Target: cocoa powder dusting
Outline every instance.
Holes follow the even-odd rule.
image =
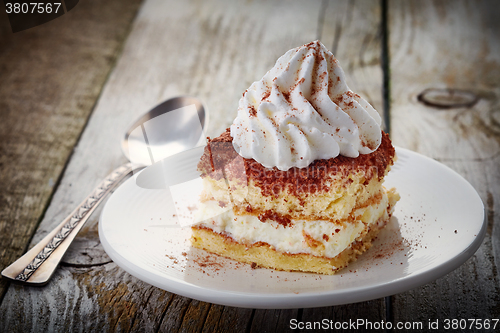
[[[257,112],[254,106],[252,104],[250,107],[250,117],[255,117],[257,116]]]
[[[356,158],[345,157],[341,155],[327,160],[315,160],[308,167],[302,168],[293,167],[286,171],[281,171],[275,167],[271,168],[266,168],[253,159],[248,159],[240,157],[233,147],[229,127],[224,133],[210,141],[198,165],[198,169],[204,178],[208,175],[219,180],[222,176],[222,171],[218,174],[210,174],[214,170],[224,169],[230,172],[231,180],[239,179],[247,184],[250,180],[261,189],[262,196],[274,196],[282,190],[287,190],[293,195],[306,192],[311,193],[330,190],[329,184],[324,180],[336,175],[340,175],[345,178],[350,174],[361,172],[365,172],[365,178],[367,182],[376,175],[380,181],[384,177],[387,167],[393,164],[395,150],[388,135],[383,130],[381,143],[377,150],[369,154],[361,154]]]
[[[290,95],[290,93],[288,92],[282,92],[283,95],[286,101],[291,104]]]
[[[265,212],[258,215],[258,218],[260,221],[265,223],[268,219],[275,221],[281,225],[285,227],[287,227],[291,225],[291,219],[288,217],[269,210]]]
[[[303,230],[302,232],[304,239],[309,247],[313,248],[317,248],[317,247],[322,245],[323,244],[319,241],[315,239],[310,235]]]
[[[211,138],[209,137],[207,137],[207,145],[205,149],[208,150],[208,154],[211,168],[212,171],[215,171],[215,169],[212,158],[211,155],[212,157],[211,147],[210,149]]]
[[[262,101],[266,100],[270,95],[271,94],[271,90],[270,89],[266,90],[266,91],[261,100]]]
[[[218,262],[217,260],[218,258],[212,255],[208,255],[200,257],[194,259],[194,262],[203,268],[208,267],[213,268],[215,272],[219,270],[223,267],[222,263]]]

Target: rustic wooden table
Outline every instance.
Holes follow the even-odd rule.
[[[319,38],[336,56],[347,74],[348,85],[367,99],[382,115],[395,145],[408,148],[444,163],[465,177],[479,193],[486,208],[487,236],[477,253],[456,270],[427,285],[385,298],[341,306],[284,310],[260,310],[228,307],[185,298],[147,284],[128,274],[109,259],[100,244],[97,229],[99,211],[95,213],[78,236],[49,284],[39,288],[19,285],[0,279],[0,332],[56,331],[61,332],[86,331],[239,332],[280,332],[290,330],[290,320],[319,321],[325,318],[343,322],[360,318],[372,321],[421,322],[449,319],[500,319],[500,2],[496,1],[262,1],[84,0],[69,13],[37,28],[12,34],[5,13],[0,14],[0,271],[14,261],[61,221],[111,170],[126,161],[119,147],[122,132],[133,119],[161,101],[179,94],[197,95],[205,101],[212,115],[207,135],[216,136],[233,121],[241,93],[264,74],[285,51]],[[425,104],[417,98],[426,89],[462,89],[477,97],[472,106],[459,103],[457,94],[430,104],[453,103],[447,108]]]

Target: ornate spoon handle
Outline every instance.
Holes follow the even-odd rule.
[[[103,181],[97,186],[94,190],[68,217],[43,239],[24,255],[2,271],[2,276],[20,282],[32,285],[43,285],[47,283],[54,272],[66,251],[79,231],[99,204],[111,190],[115,187],[129,174],[134,170],[132,163],[128,163],[117,168]]]

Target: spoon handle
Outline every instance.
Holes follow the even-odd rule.
[[[60,224],[29,251],[9,266],[2,271],[1,275],[12,280],[30,285],[42,286],[48,282],[66,251],[79,231],[97,207],[111,190],[117,186],[123,179],[135,169],[133,163],[128,163],[119,167],[106,177],[82,203],[64,220]]]

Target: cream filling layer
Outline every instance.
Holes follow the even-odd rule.
[[[322,220],[313,221],[309,220],[291,220],[290,225],[284,226],[273,220],[269,219],[263,223],[257,216],[250,214],[238,215],[234,214],[233,209],[221,208],[216,201],[209,201],[202,203],[199,207],[197,220],[202,221],[194,225],[208,228],[232,238],[237,242],[250,245],[259,242],[264,242],[274,247],[276,251],[291,253],[305,253],[333,258],[339,254],[357,240],[361,239],[366,233],[371,225],[375,223],[384,223],[389,217],[388,206],[392,206],[393,199],[388,197],[388,193],[384,190],[378,203],[368,206],[356,209],[352,213],[353,219],[340,223]],[[392,190],[388,192],[390,196],[394,195]],[[204,220],[203,216],[212,216]]]

